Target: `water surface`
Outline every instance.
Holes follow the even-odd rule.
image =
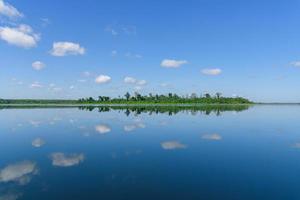
[[[7,107],[0,109],[0,200],[29,199],[145,199],[248,199],[300,199],[300,106],[265,106],[185,107],[104,107],[42,108]]]

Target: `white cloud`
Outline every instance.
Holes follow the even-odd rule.
[[[41,69],[45,68],[45,64],[43,62],[39,61],[36,61],[32,63],[32,65],[33,69],[38,70],[43,70]]]
[[[52,47],[51,54],[54,56],[59,56],[76,55],[81,55],[85,54],[85,48],[81,47],[80,44],[75,43],[71,42],[54,42],[53,45],[53,49]]]
[[[30,161],[25,161],[9,165],[4,168],[0,171],[0,182],[8,182],[13,181],[18,182],[21,184],[29,183],[27,182],[30,181],[30,177],[28,176],[37,172],[37,168],[35,163]]]
[[[162,142],[161,145],[162,148],[166,150],[172,150],[179,149],[183,149],[187,147],[186,145],[181,143],[177,141],[165,141],[167,142]]]
[[[135,78],[131,77],[125,77],[124,79],[124,83],[133,84],[135,84],[137,80]]]
[[[42,147],[45,143],[45,141],[40,138],[37,138],[32,141],[32,146],[37,147],[37,148]]]
[[[290,63],[292,66],[296,67],[300,67],[300,61],[294,61]]]
[[[147,81],[145,80],[138,80],[137,83],[139,85],[146,85],[147,83]]]
[[[202,139],[209,140],[222,140],[222,136],[218,134],[206,134],[202,136]]]
[[[2,0],[0,0],[0,15],[3,15],[10,18],[16,18],[23,17],[23,14],[16,9],[16,8],[11,5],[7,3]]]
[[[98,75],[100,76],[96,77],[95,82],[99,84],[107,83],[111,81],[111,77],[106,75]]]
[[[103,125],[97,125],[95,128],[96,131],[101,134],[105,134],[111,131],[111,128],[107,125],[101,124]]]
[[[217,76],[215,75],[220,75],[222,72],[222,70],[218,68],[214,68],[210,69],[204,69],[200,72],[202,72],[202,74],[206,75]]]
[[[161,66],[163,67],[170,68],[176,68],[181,67],[179,66],[189,63],[185,60],[177,60],[169,59],[165,59],[161,62]]]
[[[59,153],[55,153],[51,154],[52,164],[53,166],[64,167],[69,167],[77,165],[84,161],[84,154],[66,154],[58,152]]]
[[[71,90],[72,90],[76,87],[73,85],[72,85],[68,88]]]
[[[41,88],[44,86],[42,85],[38,82],[35,82],[31,84],[30,87],[31,88]]]
[[[147,83],[147,81],[145,80],[139,80],[135,78],[131,77],[125,77],[124,79],[124,83],[130,84],[134,84],[142,86],[142,85],[146,85]]]
[[[17,27],[0,27],[0,38],[10,44],[21,47],[26,48],[28,48],[35,47],[40,38],[38,34],[34,33],[31,27],[27,25],[23,24],[22,24]]]

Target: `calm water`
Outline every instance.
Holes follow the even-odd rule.
[[[300,106],[254,106],[249,108],[245,107],[205,108],[159,108],[98,108],[86,107],[76,108],[12,108],[0,110],[0,200],[29,199],[123,199],[137,200],[146,199],[217,199],[243,200],[252,199],[281,199],[300,200]]]

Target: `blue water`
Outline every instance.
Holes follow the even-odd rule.
[[[0,110],[0,200],[29,199],[45,200],[50,199],[139,199],[194,199],[225,200],[281,199],[300,200],[300,106],[269,106],[255,106],[237,111],[233,109],[209,112],[185,109],[174,112],[160,112],[148,110],[141,112],[129,111],[125,109],[110,109],[100,113],[98,108],[89,110],[75,108],[13,108]]]

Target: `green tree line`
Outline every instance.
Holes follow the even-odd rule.
[[[100,96],[96,99],[92,98],[94,97],[83,98],[76,100],[66,100],[44,99],[0,99],[0,104],[251,104],[252,102],[246,98],[240,97],[223,97],[221,93],[216,93],[215,95],[211,95],[207,93],[203,95],[198,95],[194,93],[190,95],[180,96],[174,93],[162,94],[153,94],[151,93],[147,95],[143,95],[137,92],[131,94],[127,91],[122,97],[112,98],[108,96]]]
[[[198,95],[194,93],[190,95],[184,96],[180,96],[174,93],[162,94],[153,94],[151,93],[147,95],[143,95],[137,92],[131,95],[128,91],[123,97],[113,98],[106,96],[99,96],[97,100],[92,97],[86,98],[82,98],[77,101],[80,103],[104,103],[111,104],[109,103],[120,104],[136,104],[140,103],[147,104],[153,104],[158,103],[163,104],[167,103],[170,104],[174,103],[179,104],[185,104],[187,103],[192,104],[196,103],[211,104],[251,104],[252,102],[246,98],[240,97],[223,97],[221,93],[216,93],[215,95],[211,95],[207,93],[203,95],[198,96]]]

